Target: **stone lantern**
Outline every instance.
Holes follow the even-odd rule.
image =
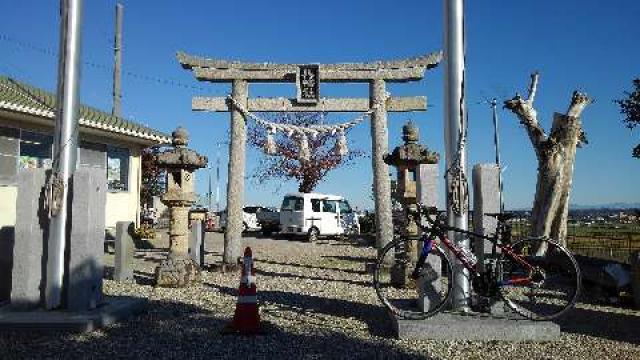
[[[391,195],[402,205],[403,211],[403,222],[402,227],[403,235],[407,237],[414,237],[419,235],[418,229],[417,204],[417,182],[420,181],[419,171],[420,165],[427,164],[437,164],[439,160],[439,154],[431,151],[425,146],[418,143],[419,137],[419,130],[412,121],[408,121],[402,128],[404,144],[395,148],[392,153],[384,156],[384,162],[389,165],[396,167],[397,171],[397,184],[395,193]],[[405,269],[395,269],[392,272],[392,282],[398,285],[403,285],[406,277]],[[418,254],[415,247],[412,249],[404,249],[405,255],[414,257]],[[418,242],[412,242],[414,245]]]
[[[160,263],[155,274],[157,286],[174,287],[182,287],[200,280],[200,270],[198,264],[190,258],[189,253],[188,235],[189,231],[188,226],[189,222],[188,217],[189,210],[196,200],[196,195],[194,191],[194,171],[207,166],[207,158],[186,147],[188,143],[188,132],[183,127],[179,127],[172,133],[173,141],[173,148],[157,155],[154,160],[157,166],[167,170],[167,190],[160,200],[170,209],[170,247],[168,257]]]

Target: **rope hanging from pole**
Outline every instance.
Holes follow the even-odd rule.
[[[350,121],[337,124],[324,124],[304,126],[277,123],[266,120],[248,111],[243,105],[239,103],[230,95],[227,96],[228,103],[240,111],[246,118],[251,119],[258,125],[266,129],[267,134],[263,150],[267,155],[274,155],[278,152],[275,140],[275,136],[279,130],[288,137],[295,137],[298,143],[299,151],[299,160],[304,163],[310,159],[310,152],[308,140],[309,136],[314,139],[321,134],[329,134],[337,137],[333,151],[338,156],[346,156],[348,153],[348,147],[346,137],[346,130],[356,126],[362,122],[374,112],[385,105],[390,95],[387,91],[382,100],[374,103],[372,107]]]

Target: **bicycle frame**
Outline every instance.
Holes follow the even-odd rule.
[[[478,276],[479,272],[475,267],[476,263],[466,255],[460,247],[452,242],[446,235],[446,232],[451,231],[491,242],[504,253],[513,259],[525,269],[529,274],[535,267],[528,263],[524,258],[513,251],[511,245],[507,244],[506,245],[499,243],[497,235],[491,236],[487,236],[458,228],[430,221],[431,226],[428,225],[422,228],[424,232],[422,239],[425,245],[421,252],[417,268],[421,268],[428,254],[436,243],[433,240],[433,235],[437,236],[440,241],[471,274]],[[501,282],[500,285],[514,285],[527,283],[531,281],[531,276],[521,278],[511,279],[505,282]],[[431,241],[431,246],[428,245]]]

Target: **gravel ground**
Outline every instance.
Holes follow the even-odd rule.
[[[563,333],[558,341],[542,343],[477,342],[469,341],[403,341],[390,338],[389,324],[371,286],[371,276],[364,271],[365,263],[374,259],[375,249],[354,241],[322,240],[313,244],[294,241],[265,239],[246,237],[244,243],[252,247],[255,258],[261,316],[266,334],[252,337],[220,335],[220,331],[234,314],[239,274],[204,272],[202,285],[184,289],[154,289],[151,285],[153,271],[158,262],[165,254],[161,249],[141,251],[136,254],[136,284],[123,284],[105,279],[104,290],[107,295],[125,295],[148,298],[149,302],[146,312],[123,323],[86,334],[67,334],[45,335],[18,333],[0,333],[0,359],[29,358],[149,358],[158,359],[162,358],[307,359],[382,359],[395,358],[440,359],[640,359],[640,311],[581,303],[561,322]],[[207,237],[207,263],[220,261],[222,252],[222,236],[211,232]],[[113,255],[105,255],[107,278],[113,263]]]

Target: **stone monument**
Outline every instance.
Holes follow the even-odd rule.
[[[188,216],[189,208],[196,202],[196,195],[194,191],[194,171],[207,166],[207,158],[186,147],[188,143],[188,132],[183,127],[179,127],[172,133],[173,139],[173,148],[157,155],[155,159],[156,165],[167,170],[167,190],[160,200],[169,208],[170,216],[170,247],[168,257],[160,263],[155,273],[156,285],[166,287],[182,287],[200,281],[200,266],[189,256],[189,227]]]
[[[408,238],[419,236],[419,232],[418,221],[420,221],[417,212],[417,201],[418,197],[417,188],[419,167],[424,164],[437,164],[439,160],[439,154],[431,151],[425,146],[418,143],[419,137],[419,130],[412,121],[408,121],[403,127],[403,137],[404,144],[395,148],[392,153],[384,156],[385,163],[397,168],[397,187],[394,195],[403,208],[403,218],[402,231],[404,236]],[[406,267],[402,261],[393,264],[391,269],[392,283],[398,286],[404,286],[408,275]],[[399,249],[405,251],[405,255],[415,259],[417,255],[417,241],[411,243],[416,246],[411,249]]]

